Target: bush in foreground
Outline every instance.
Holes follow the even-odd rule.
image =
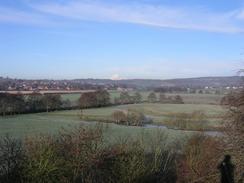
[[[41,183],[45,182],[60,183],[78,182],[87,183],[124,183],[163,182],[172,183],[176,181],[175,154],[169,151],[161,144],[154,145],[155,149],[150,150],[145,147],[142,142],[130,140],[122,143],[118,143],[107,146],[104,141],[103,136],[103,127],[89,128],[81,127],[71,132],[64,131],[56,136],[38,136],[24,139],[23,144],[14,139],[7,137],[2,140],[0,144],[1,153],[0,156],[0,182],[11,183],[19,182],[34,183]]]

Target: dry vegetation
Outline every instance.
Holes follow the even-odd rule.
[[[19,182],[34,183],[54,182],[61,183],[76,182],[93,183],[113,183],[156,182],[175,182],[176,178],[175,152],[167,150],[166,146],[162,142],[162,136],[158,135],[159,139],[153,142],[150,149],[146,149],[142,141],[134,141],[132,140],[122,141],[110,146],[104,146],[103,131],[101,127],[92,128],[92,129],[81,127],[72,132],[63,132],[56,136],[37,136],[34,138],[27,138],[22,142],[8,137],[4,138],[0,141],[0,182],[11,183]]]
[[[240,178],[240,177],[244,177],[244,125],[244,91],[242,91],[242,92],[234,94],[229,95],[230,98],[228,107],[229,111],[227,114],[226,119],[226,126],[225,130],[227,138],[226,137],[225,145],[226,152],[232,155],[236,164],[236,176]]]

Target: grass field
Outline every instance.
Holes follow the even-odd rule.
[[[26,135],[30,135],[42,133],[47,133],[54,134],[58,132],[62,127],[64,128],[71,129],[82,123],[79,117],[81,111],[77,110],[72,110],[68,111],[60,111],[47,113],[33,114],[21,115],[10,117],[0,118],[0,136],[8,133],[18,137],[22,137]],[[205,111],[212,125],[219,125],[219,121],[218,117],[225,111],[220,106],[214,105],[207,105],[185,104],[133,104],[131,105],[124,105],[111,107],[91,109],[83,110],[83,114],[87,116],[92,116],[98,119],[104,119],[109,118],[114,111],[119,110],[124,110],[131,109],[140,111],[149,116],[153,118],[154,122],[163,124],[165,117],[173,111],[177,113],[179,112],[190,113],[195,110],[200,110]],[[144,129],[140,127],[132,127],[120,126],[113,124],[106,124],[110,127],[108,129],[109,138],[129,137],[130,135],[134,136],[137,135],[144,130],[148,133],[154,133],[156,129]],[[168,132],[174,136],[183,133],[183,132],[172,131]]]
[[[179,94],[183,99],[183,101],[187,104],[210,104],[219,105],[221,100],[224,96],[225,95],[209,94]],[[172,96],[176,94],[174,94],[165,94],[168,96]]]
[[[180,95],[183,99],[183,101],[187,104],[216,104],[216,105],[220,104],[220,101],[223,96],[224,95],[206,94],[188,94],[181,93],[177,94],[166,94],[166,96],[171,96]],[[62,98],[65,100],[68,99],[72,102],[74,103],[75,102],[79,99],[80,95],[81,94],[62,94]],[[114,100],[114,98],[119,97],[121,92],[113,90],[114,91],[110,90],[112,91],[109,91],[112,103]],[[147,100],[147,98],[150,92],[146,91],[143,91],[139,93],[141,93],[142,97],[143,100]],[[129,92],[130,95],[132,95],[136,92]],[[155,93],[157,94],[157,97],[159,97],[159,93]]]
[[[81,94],[62,94],[62,96],[63,100],[67,100],[68,98],[71,102],[75,102],[80,98]],[[114,99],[119,97],[121,92],[113,90],[110,90],[109,92],[110,94],[111,102],[114,102]],[[142,96],[142,99],[145,100],[146,100],[148,95],[149,95],[150,92],[140,92]],[[129,92],[130,95],[132,95],[136,92]]]
[[[99,108],[88,109],[84,109],[83,112],[84,115],[105,116],[111,116],[113,112],[117,110],[129,110],[127,109],[136,110],[142,112],[147,115],[154,116],[166,116],[172,113],[191,113],[194,111],[198,111],[200,110],[206,113],[209,118],[219,118],[225,111],[222,107],[218,105],[196,104],[167,104],[147,103],[144,103],[140,104],[133,104],[116,106]],[[62,111],[50,113],[51,114],[57,114],[67,116],[71,116],[78,115],[80,114],[80,110],[73,110],[69,111]]]
[[[13,117],[4,118],[0,118],[0,137],[8,134],[17,138],[23,138],[27,136],[46,134],[50,134],[54,135],[63,129],[70,130],[77,128],[80,125],[84,125],[88,127],[93,127],[99,123],[95,122],[85,122],[81,121],[78,115],[79,111],[72,111],[59,112],[47,113],[31,114],[25,115],[21,115]],[[111,143],[116,142],[123,140],[130,139],[139,140],[142,138],[146,138],[149,145],[152,139],[159,134],[165,134],[166,143],[169,143],[177,141],[182,142],[186,138],[193,134],[193,132],[186,132],[171,130],[152,128],[134,127],[122,126],[114,124],[102,124],[104,131],[104,137],[107,143]]]
[[[213,104],[218,104],[222,96],[221,95],[205,94],[180,94],[186,104],[153,104],[147,103],[116,106],[83,110],[83,115],[98,121],[106,121],[106,119],[111,119],[111,114],[117,110],[126,110],[130,109],[139,111],[152,118],[155,124],[159,124],[166,125],[164,120],[173,113],[191,113],[194,111],[201,110],[207,114],[208,121],[208,125],[212,127],[219,127],[221,123],[221,116],[225,111],[221,106]],[[81,110],[71,110],[69,111],[60,111],[47,113],[33,114],[21,115],[10,117],[0,118],[0,137],[7,133],[17,137],[23,137],[27,135],[34,135],[44,133],[55,134],[63,128],[68,129],[72,129],[83,123],[80,118]],[[145,129],[141,127],[134,127],[120,126],[113,124],[105,124],[108,128],[106,137],[113,140],[120,138],[124,138],[137,137],[139,134],[144,133],[154,134],[158,130],[163,131],[167,131],[170,137],[169,139],[181,138],[185,132],[162,129]],[[81,95],[79,94],[62,94],[63,100],[68,99],[75,103]],[[120,92],[116,91],[110,91],[111,99],[112,100],[120,95]],[[141,92],[144,101],[146,100],[148,95],[151,92]],[[177,94],[166,94],[170,96]],[[135,92],[130,92],[131,96]],[[93,124],[92,122],[88,122],[89,124]],[[86,121],[85,125],[87,125]]]
[[[165,116],[171,113],[190,113],[194,111],[201,110],[205,112],[209,117],[218,117],[225,110],[220,106],[216,105],[212,105],[202,104],[201,105],[197,104],[156,104],[158,103],[152,104],[148,103],[145,103],[141,104],[133,104],[108,107],[91,109],[83,110],[84,114],[87,115],[99,115],[106,116],[111,115],[114,111],[119,110],[125,110],[130,109],[139,111],[145,113],[146,115],[159,116]],[[70,111],[65,111],[62,113],[70,113]]]
[[[124,111],[129,109],[134,110],[136,110],[152,118],[154,122],[154,123],[161,124],[166,124],[164,120],[176,113],[187,113],[189,114],[195,111],[203,111],[207,116],[208,126],[213,127],[219,127],[221,124],[222,116],[225,111],[222,107],[218,105],[196,104],[153,104],[145,103],[143,104],[136,104],[124,105],[112,107],[93,109],[83,110],[83,115],[86,116],[91,117],[98,120],[101,119],[105,120],[111,118],[112,113],[117,110],[124,110]],[[78,113],[78,111],[75,112]]]

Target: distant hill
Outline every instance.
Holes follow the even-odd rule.
[[[139,79],[119,80],[114,81],[116,80],[102,79],[88,79],[74,80],[76,81],[85,83],[100,84],[112,84],[125,85],[129,87],[134,87],[132,86],[141,87],[195,87],[206,87],[204,86],[213,87],[221,87],[234,86],[238,86],[243,85],[244,77],[237,76],[233,76],[231,77],[209,77],[191,78],[162,80],[146,79]]]
[[[105,87],[111,89],[119,87],[135,88],[146,89],[150,88],[171,87],[193,88],[214,87],[224,87],[243,86],[244,76],[233,76],[231,77],[203,77],[195,78],[173,79],[164,80],[146,79],[135,79],[121,80],[99,79],[85,79],[63,80],[49,80],[45,79],[41,80],[34,80],[16,79],[6,78],[0,77],[0,90],[8,90],[9,87],[14,87],[18,90],[28,86],[32,88],[37,88],[41,86],[49,87],[47,88],[52,89],[58,89],[56,88],[64,89],[68,88],[73,89],[95,89],[99,87]]]

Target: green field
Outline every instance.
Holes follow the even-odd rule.
[[[93,109],[83,110],[83,115],[85,116],[92,117],[92,119],[97,120],[103,119],[102,120],[110,119],[113,112],[117,110],[123,110],[125,111],[129,109],[139,111],[153,119],[153,122],[157,124],[165,124],[165,119],[166,119],[174,114],[181,113],[186,113],[190,114],[194,111],[203,111],[207,116],[208,126],[213,127],[219,127],[221,124],[222,116],[225,111],[222,107],[218,105],[196,104],[152,104],[144,103],[142,104],[136,104],[124,105],[112,107]],[[62,114],[66,115],[71,112],[65,112]],[[75,112],[78,113],[78,111]]]
[[[0,135],[3,135],[7,133],[18,137],[22,137],[26,135],[30,135],[44,133],[48,133],[53,134],[58,132],[62,128],[72,129],[78,125],[83,124],[80,118],[80,110],[71,110],[69,111],[60,111],[47,113],[33,114],[21,115],[10,117],[0,118]],[[91,109],[83,110],[83,114],[86,116],[91,116],[96,118],[94,119],[105,119],[109,118],[114,111],[119,110],[124,110],[131,109],[140,111],[149,116],[153,118],[154,122],[163,124],[165,118],[169,114],[173,112],[178,113],[190,113],[195,110],[201,110],[207,113],[209,119],[213,125],[219,125],[219,118],[224,111],[220,106],[214,105],[181,104],[133,104],[131,105],[124,105],[111,107]],[[137,134],[142,131],[152,132],[157,129],[146,129],[139,127],[131,127],[121,126],[113,124],[106,124],[110,127],[108,129],[111,138],[122,136],[126,137]],[[173,134],[173,136],[184,133],[182,132],[170,130],[170,134]],[[89,124],[92,122],[88,122]]]
[[[183,101],[187,104],[216,104],[216,105],[220,104],[220,101],[223,96],[224,95],[208,94],[189,94],[181,93],[177,93],[175,94],[166,94],[166,96],[171,96],[180,95],[183,99]],[[62,97],[64,100],[69,99],[72,103],[76,102],[79,98],[81,94],[62,94]],[[117,98],[119,97],[121,92],[113,90],[109,91],[111,99],[111,101],[112,103],[117,96]],[[146,91],[141,91],[143,92],[140,92],[144,101],[148,99],[147,98],[150,92]],[[136,92],[130,91],[132,92],[129,92],[130,95],[132,95]],[[155,93],[157,94],[157,97],[159,97],[159,93]]]
[[[136,110],[143,113],[147,116],[153,119],[154,124],[168,125],[164,122],[173,114],[182,113],[191,113],[194,111],[203,111],[207,116],[207,125],[211,127],[218,127],[221,125],[222,115],[225,111],[221,106],[213,104],[218,104],[222,96],[221,95],[205,94],[180,94],[186,104],[162,104],[156,103],[152,104],[148,103],[124,105],[83,110],[83,116],[87,117],[87,121],[102,121],[111,120],[111,116],[114,111],[121,110],[125,111],[129,109]],[[81,112],[80,110],[71,110],[69,111],[60,111],[47,113],[31,114],[4,117],[0,117],[0,137],[8,133],[9,134],[18,137],[22,137],[30,135],[34,135],[42,133],[45,134],[57,134],[62,128],[69,129],[73,129],[79,125],[83,124],[87,125],[94,124],[94,122],[82,122],[80,118]],[[157,130],[167,132],[170,138],[169,139],[181,138],[186,132],[182,131],[162,129],[150,128],[121,126],[113,124],[106,124],[108,130],[106,133],[107,138],[114,140],[117,138],[126,138],[137,137],[142,133],[146,133],[154,134]],[[78,100],[81,94],[62,94],[63,100],[68,99],[74,103]],[[120,92],[116,91],[110,91],[111,99],[112,100],[120,95]],[[144,101],[146,100],[148,95],[151,92],[141,92]],[[170,96],[177,94],[166,94]],[[130,92],[131,96],[135,92]],[[159,93],[157,93],[158,97]]]
[[[225,110],[220,106],[216,105],[212,105],[202,104],[201,105],[197,104],[156,104],[158,103],[152,104],[148,103],[144,103],[142,104],[133,104],[116,106],[110,107],[98,108],[83,110],[84,114],[87,115],[99,115],[106,116],[111,115],[114,111],[119,110],[125,110],[129,109],[136,110],[142,112],[147,115],[158,116],[169,115],[167,114],[174,113],[190,113],[194,111],[201,110],[205,112],[209,117],[218,117]],[[67,111],[61,112],[65,114],[67,113],[71,113],[73,112]],[[76,112],[78,111],[73,111]]]
[[[224,96],[225,95],[209,94],[188,94],[180,93],[182,94],[178,94],[183,98],[183,101],[187,104],[210,104],[219,105],[221,100]],[[168,96],[172,96],[176,94],[174,94],[165,94]]]
[[[80,99],[81,94],[62,94],[62,96],[63,100],[67,100],[67,99],[71,101],[71,102],[75,102],[78,101],[79,97]],[[115,101],[114,100],[114,99],[119,97],[121,92],[113,90],[110,90],[109,92],[110,94],[111,102]],[[147,100],[147,96],[148,96],[150,92],[148,92],[142,91],[144,92],[140,92],[142,96],[143,101],[144,100]],[[131,95],[132,95],[136,92],[127,92]]]
[[[92,127],[99,123],[93,122],[85,122],[81,121],[78,115],[79,111],[66,111],[64,112],[43,113],[37,114],[19,115],[19,116],[4,118],[0,118],[0,137],[8,134],[17,138],[23,138],[27,136],[38,135],[52,134],[53,135],[58,134],[62,129],[69,130],[76,129],[79,125],[83,125]],[[149,145],[153,137],[157,138],[157,134],[164,134],[167,143],[178,141],[181,141],[193,134],[193,132],[185,132],[181,131],[171,130],[152,128],[134,127],[122,126],[114,124],[102,124],[104,131],[104,135],[106,142],[110,143],[117,142],[123,140],[130,139],[139,140],[142,138],[147,138],[146,140]]]

